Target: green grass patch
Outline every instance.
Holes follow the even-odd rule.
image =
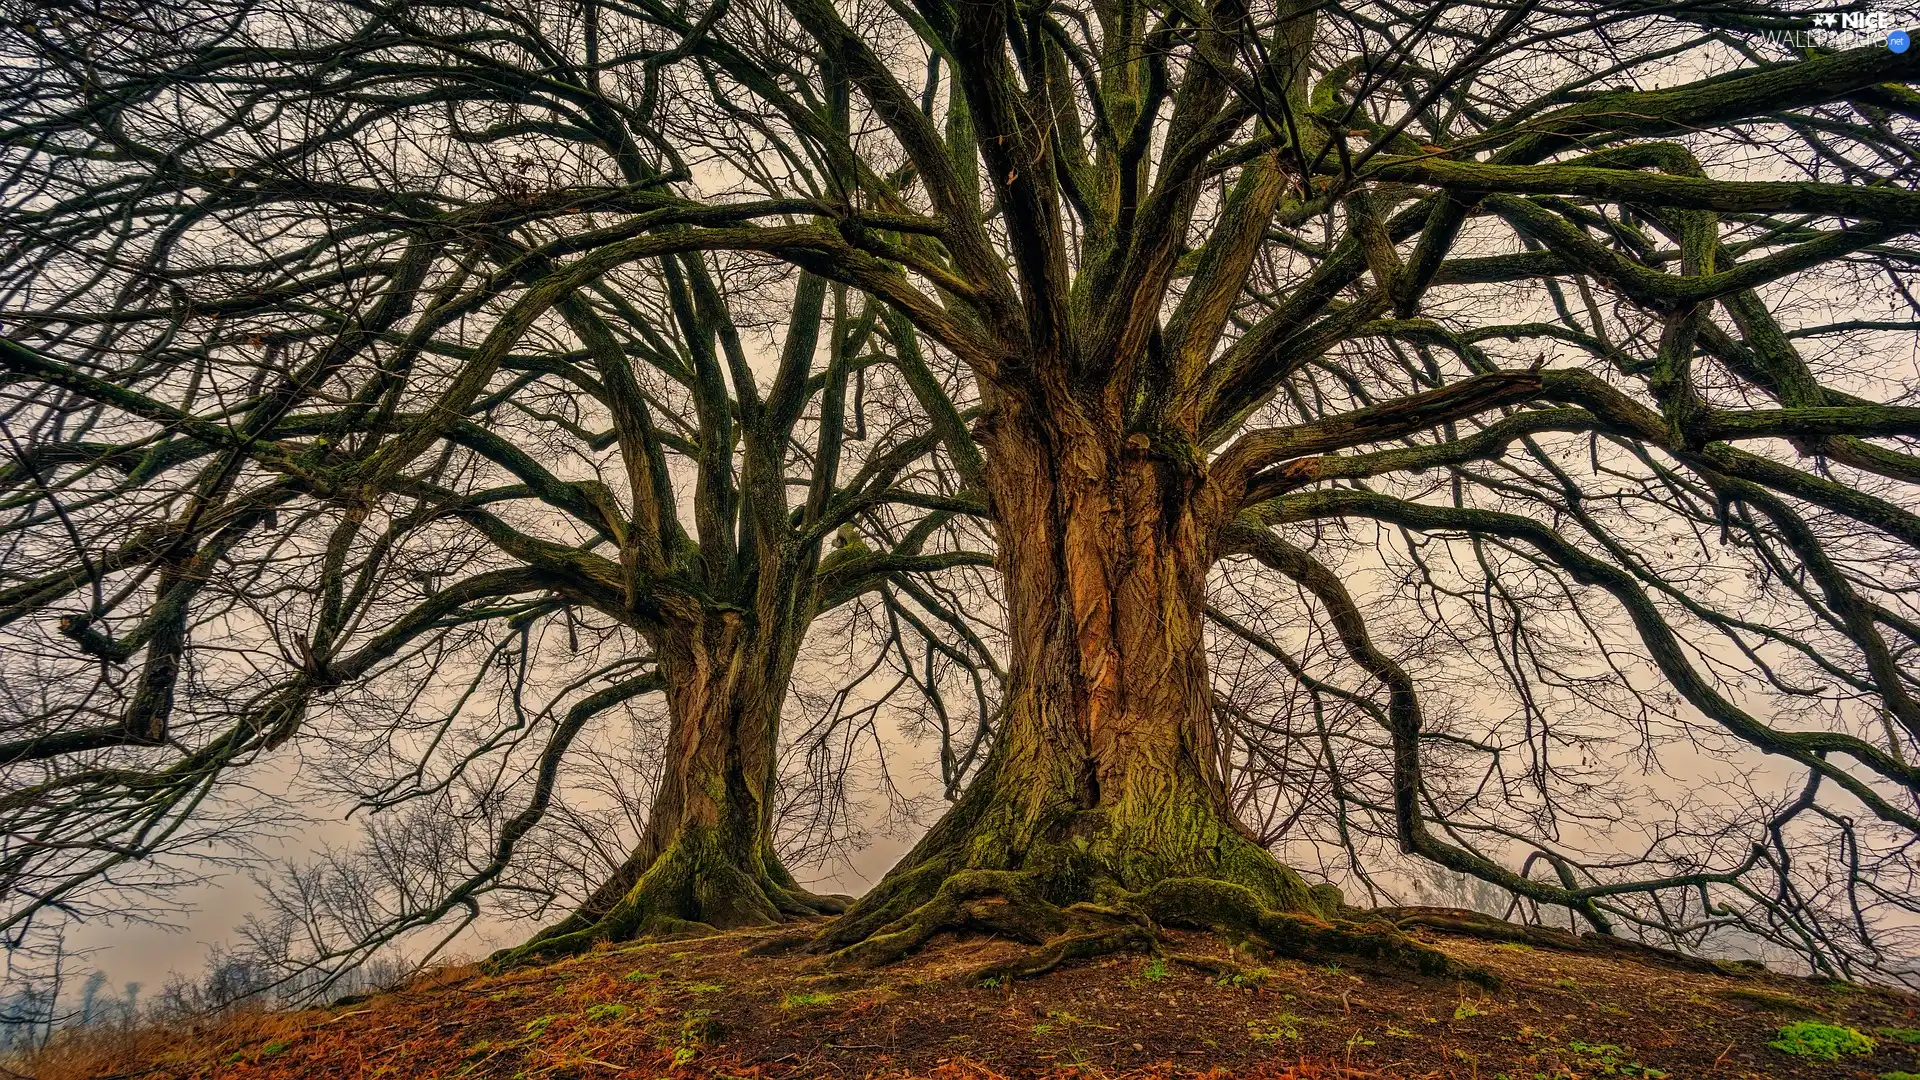
[[[1892,1042],[1908,1045],[1920,1045],[1920,1029],[1897,1027],[1880,1027],[1875,1029],[1874,1034],[1880,1038]]]
[[[1876,1045],[1875,1040],[1856,1029],[1812,1020],[1803,1020],[1783,1025],[1779,1030],[1778,1037],[1766,1044],[1770,1047],[1792,1056],[1821,1061],[1835,1061],[1846,1055],[1864,1055],[1873,1052]]]
[[[547,1014],[536,1018],[526,1023],[523,1028],[530,1035],[536,1037],[543,1035],[555,1019],[554,1014]]]
[[[601,1003],[590,1006],[586,1011],[586,1016],[589,1020],[598,1021],[611,1020],[615,1021],[623,1019],[629,1014],[630,1010],[627,1005],[616,1003]]]
[[[1660,1080],[1670,1075],[1664,1071],[1646,1066],[1635,1060],[1634,1051],[1630,1048],[1608,1043],[1592,1044],[1574,1039],[1567,1044],[1567,1051],[1579,1056],[1587,1063],[1599,1070],[1600,1075],[1614,1076],[1641,1077],[1647,1080]]]
[[[786,995],[782,1004],[782,1008],[789,1009],[823,1006],[831,1003],[836,999],[833,993],[816,992],[790,993]]]
[[[1281,1013],[1264,1021],[1248,1021],[1248,1036],[1255,1042],[1274,1043],[1286,1040],[1297,1040],[1301,1037],[1299,1029],[1301,1018],[1293,1013]]]

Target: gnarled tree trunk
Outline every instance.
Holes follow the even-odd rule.
[[[1265,909],[1331,916],[1338,899],[1313,890],[1251,838],[1229,808],[1212,722],[1203,628],[1205,579],[1224,501],[1210,489],[1198,453],[1036,416],[1010,405],[984,431],[1012,647],[1006,710],[995,748],[969,792],[889,876],[827,933],[825,944],[847,948],[851,958],[883,960],[915,946],[932,930],[967,922],[1038,941],[1059,931],[1045,910],[1139,893],[1169,880],[1200,879],[1243,887]]]
[[[678,618],[656,633],[660,671],[664,674],[671,721],[664,769],[645,832],[632,855],[578,910],[513,952],[512,959],[569,953],[600,941],[776,923],[785,919],[841,911],[843,901],[803,891],[777,858],[771,839],[778,722],[797,648],[793,633],[763,631],[737,609],[702,609],[691,618]]]

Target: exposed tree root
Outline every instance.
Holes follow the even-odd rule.
[[[1234,883],[1191,878],[1163,880],[1142,894],[1137,904],[1157,923],[1242,937],[1274,954],[1312,960],[1350,959],[1381,970],[1410,970],[1423,975],[1463,979],[1488,986],[1498,985],[1494,974],[1459,962],[1442,952],[1412,939],[1384,920],[1361,924],[1341,919],[1327,920],[1268,909],[1252,891]]]
[[[1272,974],[1261,969],[1251,968],[1227,958],[1193,953],[1163,951],[1159,954],[1165,959],[1193,969],[1219,980],[1234,979],[1241,985],[1263,984]]]
[[[963,870],[943,880],[931,898],[902,917],[828,957],[830,966],[878,965],[894,961],[916,950],[941,931],[970,929],[999,934],[1030,944],[1040,944],[1067,931],[1069,923],[1065,912],[1039,895],[1039,874],[1019,871]]]
[[[742,950],[741,956],[763,957],[784,955],[802,950],[810,946],[818,935],[814,930],[798,930],[768,937]]]
[[[1405,971],[1496,986],[1497,977],[1418,942],[1383,920],[1360,923],[1285,912],[1266,906],[1252,888],[1233,882],[1199,878],[1169,878],[1138,892],[1110,894],[1100,903],[1057,904],[1047,899],[1044,876],[1035,871],[969,871],[950,875],[927,902],[827,958],[830,967],[878,965],[898,960],[946,930],[994,933],[1034,946],[1028,954],[976,971],[975,978],[992,980],[1037,976],[1066,962],[1122,951],[1143,950],[1219,974],[1241,974],[1237,966],[1165,950],[1162,927],[1211,931],[1271,955],[1321,961],[1341,960],[1374,970]]]
[[[1157,951],[1159,937],[1148,928],[1132,925],[1119,926],[1065,933],[1016,959],[983,968],[973,973],[973,979],[982,982],[1032,977],[1043,974],[1070,960],[1085,959],[1133,949]]]
[[[579,911],[519,946],[493,954],[485,965],[495,971],[533,962],[546,962],[583,952],[603,943],[702,936],[733,928],[774,925],[789,920],[841,913],[847,908],[847,897],[815,894],[801,888],[774,858],[762,855],[733,859],[696,830],[689,830],[651,865],[618,902],[597,919]]]

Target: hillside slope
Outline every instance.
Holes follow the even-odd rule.
[[[155,1030],[108,1042],[76,1042],[14,1067],[43,1080],[109,1076],[235,1080],[360,1080],[364,1078],[707,1077],[1140,1077],[1203,1074],[1274,1078],[1359,1076],[1542,1080],[1596,1077],[1907,1077],[1920,1072],[1920,1000],[1879,990],[1751,972],[1725,973],[1643,957],[1589,954],[1424,932],[1426,940],[1499,976],[1502,989],[1279,960],[1240,978],[1209,975],[1186,963],[1133,955],[1107,957],[1005,985],[978,985],[968,975],[1020,948],[1003,940],[951,939],[880,971],[830,973],[806,955],[749,956],[779,936],[762,930],[628,947],[494,976],[453,968],[367,1000],[304,1012],[242,1015],[184,1030]],[[1229,958],[1222,942],[1197,935],[1175,935],[1176,945],[1197,957]]]

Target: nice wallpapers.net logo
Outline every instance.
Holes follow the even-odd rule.
[[[1908,15],[1884,11],[1834,11],[1812,13],[1812,29],[1767,32],[1766,36],[1769,40],[1794,47],[1842,50],[1883,44],[1896,53],[1905,53],[1912,43],[1906,26],[1913,21]]]

